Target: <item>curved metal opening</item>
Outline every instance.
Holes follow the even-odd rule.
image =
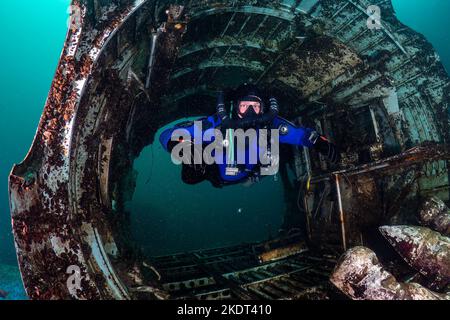
[[[240,184],[221,189],[215,188],[207,181],[194,186],[185,184],[181,178],[181,166],[173,164],[170,156],[158,142],[155,142],[145,148],[134,162],[133,169],[136,185],[132,199],[128,203],[127,207],[130,213],[130,223],[133,236],[147,256],[157,256],[249,243],[268,240],[277,234],[282,225],[283,216],[287,210],[284,200],[283,185],[278,176],[262,179],[259,183],[243,185]],[[163,129],[175,125],[179,120],[158,130],[155,137],[157,141]]]
[[[189,22],[186,26],[186,32],[180,42],[166,42],[165,46],[180,46],[180,50],[170,67],[169,78],[163,92],[160,107],[155,107],[138,88],[127,125],[128,149],[113,147],[110,181],[112,215],[120,220],[113,228],[121,262],[127,256],[130,264],[138,265],[139,275],[144,285],[135,292],[142,297],[151,286],[158,287],[172,298],[191,294],[192,290],[198,290],[198,298],[250,297],[276,297],[275,291],[242,292],[233,288],[233,274],[241,270],[250,270],[246,280],[242,279],[250,288],[258,276],[270,278],[259,270],[262,263],[272,270],[269,274],[282,276],[282,265],[295,274],[303,267],[313,269],[321,267],[309,265],[304,261],[294,268],[290,257],[298,258],[307,247],[306,242],[327,236],[323,243],[330,251],[330,257],[342,249],[335,183],[319,181],[312,190],[305,191],[308,177],[338,169],[329,167],[318,154],[298,148],[285,147],[282,151],[284,160],[280,174],[280,181],[285,213],[278,212],[279,217],[284,216],[283,227],[291,233],[274,233],[274,239],[263,239],[270,242],[245,244],[237,243],[233,246],[205,245],[180,251],[187,253],[161,255],[151,247],[157,243],[145,243],[145,232],[150,242],[152,230],[163,231],[162,222],[158,221],[150,228],[145,228],[145,215],[159,217],[157,210],[136,208],[127,204],[136,190],[136,164],[146,152],[144,146],[158,143],[156,128],[178,118],[212,113],[214,109],[214,91],[221,88],[236,87],[245,81],[258,82],[262,88],[276,94],[282,106],[282,115],[299,125],[311,126],[332,137],[350,154],[347,165],[359,165],[372,162],[396,151],[391,127],[385,131],[386,145],[393,141],[392,150],[375,148],[380,142],[379,123],[387,123],[387,116],[379,106],[380,101],[355,101],[352,110],[340,110],[334,99],[308,102],[308,98],[323,87],[323,83],[343,74],[345,70],[364,64],[357,54],[329,38],[309,33],[308,37],[300,37],[292,24],[276,17],[236,11],[229,13],[220,11]],[[149,54],[153,70],[162,71],[163,66],[158,64],[158,44],[149,46],[157,51]],[[276,50],[264,46],[265,50],[249,40],[261,33],[264,39],[260,43],[276,43]],[[332,94],[341,95],[342,106],[349,102],[352,92],[344,92],[347,88],[345,84]],[[165,188],[147,177],[145,189]],[[182,209],[187,212],[196,210],[197,202],[192,202]],[[298,68],[298,78],[290,79],[290,68]],[[308,286],[323,285],[325,278],[319,277]],[[173,241],[186,241],[182,234],[176,234]],[[201,221],[196,222],[200,228],[208,228],[208,224]],[[155,72],[150,78],[150,83],[159,79]],[[216,26],[203,33],[198,31],[212,25]],[[177,177],[173,177],[167,180],[174,185]],[[203,190],[201,196],[206,197],[209,191]],[[136,222],[143,230],[136,232]],[[284,30],[282,36],[273,30]],[[266,232],[264,226],[253,226]],[[194,236],[185,229],[188,238]],[[350,130],[346,124],[350,122],[353,126]],[[311,79],[311,73],[315,73],[316,79]],[[197,208],[207,214],[206,208]],[[151,41],[158,41],[159,37],[153,37]],[[325,222],[323,230],[318,227]]]

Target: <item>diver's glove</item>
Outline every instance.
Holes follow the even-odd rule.
[[[279,106],[278,102],[276,98],[272,96],[269,100],[270,104],[270,110],[276,114],[280,113],[279,112]]]
[[[311,138],[310,136],[310,141],[313,143],[314,147],[320,154],[324,155],[331,164],[336,164],[340,162],[341,158],[340,152],[339,151],[337,147],[333,143],[329,142],[327,138],[323,136],[318,134],[317,132],[313,132]]]
[[[225,94],[223,91],[219,91],[217,95],[217,102],[216,107],[218,116],[219,116],[222,121],[223,122],[229,118],[228,114],[225,107]]]

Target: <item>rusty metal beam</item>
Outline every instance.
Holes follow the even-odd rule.
[[[163,106],[166,106],[171,103],[179,101],[190,96],[192,96],[200,94],[209,95],[207,96],[215,97],[217,93],[217,90],[215,90],[207,85],[202,85],[200,86],[196,86],[182,91],[173,95],[167,96],[162,99],[163,103]]]
[[[236,60],[234,59],[223,60],[221,59],[210,59],[212,60],[207,60],[200,63],[194,67],[190,67],[177,71],[172,75],[172,79],[177,79],[190,73],[211,68],[226,68],[230,67],[254,71],[255,72],[259,72],[264,71],[264,67],[262,63],[255,61],[249,61],[245,59]]]
[[[316,183],[325,180],[329,180],[331,176],[343,174],[348,177],[358,175],[365,174],[376,171],[378,172],[387,174],[400,168],[407,168],[413,166],[422,165],[430,162],[442,160],[450,160],[450,145],[434,143],[430,142],[431,143],[425,143],[419,146],[415,147],[400,154],[368,164],[362,165],[355,168],[340,170],[311,178],[311,183]]]
[[[246,48],[266,51],[272,53],[277,52],[278,49],[277,44],[275,41],[267,43],[262,39],[256,39],[252,37],[243,37],[239,38],[227,36],[226,37],[212,40],[207,42],[201,43],[197,43],[191,44],[182,48],[180,53],[179,58],[183,58],[190,55],[206,50],[215,49],[225,47],[241,47]]]
[[[265,15],[275,18],[282,19],[282,20],[291,21],[295,18],[295,14],[288,11],[271,8],[267,7],[247,6],[237,6],[235,7],[231,6],[227,7],[209,8],[205,10],[201,10],[193,13],[191,16],[191,21],[193,21],[204,18],[209,16],[227,13],[240,13],[244,14]]]

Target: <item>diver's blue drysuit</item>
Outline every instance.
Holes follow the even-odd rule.
[[[239,183],[259,176],[260,165],[247,163],[245,165],[237,166],[238,170],[234,175],[227,174],[227,169],[229,166],[224,160],[223,164],[218,164],[210,165],[208,169],[202,172],[203,176],[192,179],[192,175],[199,175],[192,171],[189,175],[189,168],[183,164],[183,180],[187,183],[194,184],[208,179],[214,186],[219,187],[226,185]],[[279,143],[300,146],[313,147],[316,139],[319,136],[315,130],[307,128],[298,127],[283,118],[277,116],[264,126],[265,129],[279,129]],[[196,125],[194,121],[184,122],[164,131],[160,137],[160,141],[164,148],[169,152],[173,149],[172,134],[178,129],[186,129],[193,138],[196,129]],[[217,114],[206,118],[198,119],[197,125],[201,122],[202,132],[203,136],[208,130],[220,128],[222,124],[221,118]],[[247,148],[256,148],[256,154],[260,155],[259,145],[256,143],[253,145],[248,145]],[[249,159],[248,155],[249,151],[246,148],[246,160]],[[259,134],[258,126],[255,131]]]
[[[185,143],[184,138],[178,136],[172,137],[179,128],[189,136],[188,146],[195,152],[194,146],[202,144],[202,149],[213,142],[215,137],[215,129],[221,130],[222,138],[228,133],[227,129],[255,129],[258,138],[239,147],[246,150],[240,150],[242,156],[245,152],[245,158],[240,158],[239,151],[236,159],[236,154],[230,155],[232,151],[228,155],[221,150],[213,150],[215,160],[220,159],[213,164],[207,165],[182,164],[182,178],[185,183],[196,184],[208,179],[216,187],[221,187],[225,185],[240,183],[250,179],[257,179],[261,174],[261,170],[266,164],[267,157],[261,162],[263,155],[267,155],[273,160],[273,155],[270,141],[274,137],[262,137],[263,129],[269,134],[273,129],[278,130],[279,144],[286,144],[316,148],[318,152],[325,155],[331,163],[339,162],[340,156],[336,147],[313,129],[298,127],[286,120],[278,116],[279,108],[277,100],[273,97],[269,98],[270,103],[266,111],[258,114],[252,113],[254,108],[249,108],[245,114],[240,114],[235,120],[225,109],[225,97],[223,92],[218,93],[216,108],[217,112],[215,115],[193,121],[184,122],[164,131],[160,137],[160,141],[164,148],[170,152],[180,143]],[[259,97],[255,88],[243,86],[248,93],[238,101],[259,101],[263,107],[264,103]],[[266,143],[259,143],[261,139],[266,138]],[[234,145],[234,138],[229,137],[228,141],[232,140]],[[239,164],[234,164],[237,159]],[[257,156],[252,158],[250,154]]]

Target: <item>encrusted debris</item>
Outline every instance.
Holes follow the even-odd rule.
[[[432,197],[424,202],[421,209],[419,213],[419,217],[422,225],[427,226],[436,231],[446,236],[450,236],[450,210],[443,201],[436,197]]]
[[[442,235],[425,227],[407,226],[384,226],[379,228],[382,234],[409,265],[426,277],[432,279],[435,283],[445,287],[450,281],[450,238],[442,236]]]
[[[339,261],[330,279],[332,283],[348,297],[355,300],[450,300],[450,296],[433,292],[417,283],[400,283],[392,274],[385,270],[372,250],[364,247],[354,247],[346,252],[344,256]]]

